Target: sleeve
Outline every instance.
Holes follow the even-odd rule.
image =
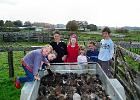
[[[88,61],[90,61],[89,49],[88,51],[87,49],[86,56]]]
[[[77,57],[77,62],[80,63],[80,56]]]
[[[87,61],[87,57],[85,55],[85,63],[89,62]]]
[[[89,50],[87,50],[86,55],[87,57],[91,56],[89,54]]]
[[[54,50],[54,42],[51,42],[50,44]]]
[[[42,61],[45,63],[48,63],[49,62],[47,57],[43,57]]]
[[[38,74],[38,70],[41,63],[41,57],[38,56],[40,55],[35,55],[34,62],[33,71],[33,75],[34,75]]]
[[[112,59],[114,52],[114,43],[112,42],[110,46],[110,59]]]
[[[68,54],[67,50],[67,46],[64,42],[63,44],[64,48],[64,55],[67,55]]]

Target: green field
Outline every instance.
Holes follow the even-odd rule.
[[[20,98],[20,91],[21,91],[20,89],[16,89],[14,86],[14,79],[9,79],[8,61],[7,56],[8,56],[7,52],[0,52],[0,96],[1,100],[19,100]],[[14,51],[13,53],[14,67],[14,71],[15,77],[18,76],[23,76],[25,74],[23,69],[22,68],[20,64],[20,59],[24,56],[24,52],[22,51]],[[45,45],[45,43],[31,43],[23,42],[21,43],[1,43],[1,46],[0,47],[9,47],[11,46],[16,48],[21,47],[29,47],[35,45],[33,46],[38,45]]]
[[[1,84],[0,89],[0,96],[1,100],[19,100],[20,94],[20,88],[19,90],[14,87],[14,81],[13,79],[9,79],[9,73],[7,59],[7,53],[5,52],[0,52],[0,63],[1,61],[0,66],[0,86]],[[20,67],[20,58],[24,57],[23,56],[23,52],[14,52],[14,68],[15,76],[20,75],[24,75],[23,69]]]
[[[3,100],[19,100],[20,96],[20,88],[19,90],[14,87],[14,84],[13,80],[9,79],[8,65],[7,56],[7,52],[0,52],[0,99]],[[22,51],[17,51],[19,52],[14,52],[14,66],[15,78],[16,76],[20,76],[24,75],[24,72],[21,66],[20,65],[20,59],[24,56],[24,52]],[[16,48],[23,47],[29,47],[35,45],[45,45],[46,43],[24,42],[17,43],[16,41],[16,43],[10,42],[0,42],[0,47],[9,47],[11,46]],[[82,41],[84,40],[86,41],[93,40],[99,42],[101,39],[102,38],[101,35],[95,34],[78,33],[78,39]],[[127,37],[123,39],[129,42],[130,38],[132,40],[139,40],[140,38],[140,34],[127,34]],[[128,58],[130,57],[126,57],[127,61],[133,66],[134,66],[134,69],[137,69],[138,63],[136,63],[131,59]],[[120,39],[117,39],[119,38],[113,37],[111,38],[115,41]],[[80,42],[80,44],[83,44],[83,42]],[[65,32],[62,34],[66,34]]]

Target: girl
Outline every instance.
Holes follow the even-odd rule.
[[[70,38],[69,43],[67,47],[67,52],[68,54],[66,59],[65,62],[71,62],[69,63],[73,62],[77,62],[78,53],[79,51],[79,47],[77,41],[77,37],[74,33]]]
[[[47,61],[46,56],[48,56],[52,51],[52,46],[48,45],[44,47],[43,48],[31,51],[27,54],[25,56],[22,60],[22,62],[21,60],[22,66],[26,74],[26,76],[24,77],[20,77],[16,79],[15,86],[16,88],[20,88],[20,86],[21,88],[20,83],[26,82],[30,82],[36,80],[40,80],[39,73],[38,75],[38,70],[41,65],[41,61],[42,61],[47,64],[49,64],[48,59]],[[53,59],[52,57],[51,59]]]
[[[85,54],[86,50],[85,52],[85,47],[84,46],[80,46],[80,52],[79,50],[80,54],[77,59],[78,63],[81,64],[86,65],[87,63],[87,58]]]

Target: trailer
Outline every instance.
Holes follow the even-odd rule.
[[[51,70],[55,72],[58,72],[63,74],[64,73],[75,73],[79,74],[84,73],[94,74],[98,74],[106,93],[110,96],[111,100],[126,100],[126,97],[124,88],[117,79],[113,78],[108,78],[107,76],[101,68],[99,64],[97,63],[89,63],[86,65],[80,65],[76,63],[53,63],[55,64],[51,64]],[[21,90],[20,100],[36,100],[38,96],[38,91],[40,83],[41,82],[36,80],[33,82],[26,82]],[[48,73],[46,73],[42,70],[39,71],[40,77],[44,77],[43,76]],[[83,66],[86,68],[81,68]]]

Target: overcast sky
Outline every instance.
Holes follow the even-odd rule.
[[[11,21],[18,20],[24,21],[39,22],[45,22],[53,24],[57,24],[59,23],[66,24],[69,20],[88,21],[89,25],[91,23],[100,26],[126,26],[140,26],[140,0],[0,0],[0,19],[3,20],[13,20]]]

